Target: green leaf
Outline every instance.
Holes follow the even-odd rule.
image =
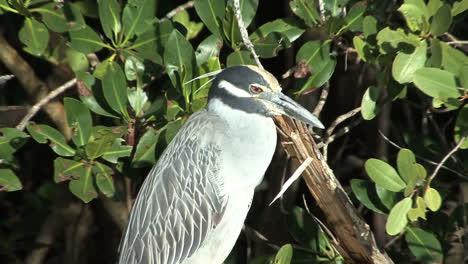
[[[259,57],[266,58],[271,58],[277,56],[279,51],[286,48],[290,47],[291,44],[286,36],[280,33],[272,32],[265,37],[253,40],[252,43],[256,52]]]
[[[256,63],[252,56],[250,52],[244,50],[240,51],[232,52],[227,58],[227,67],[230,67],[238,65],[256,65]]]
[[[192,112],[195,112],[204,108],[206,105],[208,97],[210,85],[208,82],[212,79],[208,77],[207,78],[199,79],[195,81],[194,87],[199,87],[192,96],[191,107]],[[199,75],[205,74],[209,72],[213,72],[222,69],[219,61],[219,57],[213,56],[208,59],[205,63],[200,66],[198,70]]]
[[[174,23],[178,23],[182,25],[186,28],[186,39],[189,40],[195,38],[203,28],[203,23],[201,23],[190,21],[189,13],[185,10],[182,11],[177,13],[176,16],[172,19]]]
[[[431,17],[435,15],[439,9],[443,4],[441,0],[429,0],[427,4],[428,16],[429,17]]]
[[[453,17],[454,16],[455,16],[462,13],[467,10],[468,10],[468,0],[463,0],[453,3],[453,6],[451,12]]]
[[[412,179],[417,178],[418,173],[417,171],[415,155],[414,154],[411,150],[403,148],[398,152],[397,161],[397,165],[398,171],[403,180],[407,183],[411,181]]]
[[[84,89],[84,93],[80,96],[80,100],[92,111],[100,115],[116,118],[119,118],[118,115],[111,114],[112,110],[105,101],[102,90],[102,87],[100,81],[96,81],[93,75],[87,73],[81,72],[83,73],[77,72],[78,83],[78,87],[82,87]],[[105,111],[103,107],[107,108]],[[87,85],[86,82],[90,82]]]
[[[334,17],[341,15],[341,14],[345,8],[349,0],[334,0],[332,1],[324,1],[324,6],[326,10],[330,11],[331,15]]]
[[[421,68],[414,73],[413,80],[417,88],[426,94],[432,97],[440,99],[444,101],[448,100],[450,98],[457,98],[461,95],[457,88],[456,84],[455,77],[452,73],[436,68]]]
[[[443,42],[439,42],[442,49],[442,65],[444,69],[450,72],[451,72],[457,76],[466,76],[466,72],[461,71],[464,65],[468,65],[468,57],[462,52],[458,50]]]
[[[424,180],[427,176],[427,172],[425,168],[420,164],[417,163],[416,166],[416,168],[418,179]]]
[[[286,244],[280,248],[276,255],[273,263],[278,264],[287,264],[291,263],[293,253],[293,249],[291,245],[290,244]]]
[[[254,40],[267,37],[270,33],[275,32],[280,33],[285,36],[291,43],[299,38],[305,31],[305,29],[301,23],[297,19],[290,17],[286,18],[282,18],[266,23],[261,26],[250,35],[250,40]]]
[[[293,13],[295,14],[302,19],[303,19],[307,26],[312,27],[319,23],[320,21],[320,16],[314,6],[314,0],[294,0],[289,2],[290,7]]]
[[[136,34],[138,35],[146,31],[150,27],[153,22],[155,18],[156,0],[134,0],[128,2],[124,8],[123,13],[122,19],[123,25],[123,29],[125,36],[125,40],[122,42],[125,43]]]
[[[127,107],[128,93],[127,89],[127,85],[124,73],[121,68],[120,65],[115,62],[109,62],[109,67],[102,80],[103,94],[109,106],[115,111],[122,114],[124,117],[128,117]]]
[[[224,16],[225,10],[225,1],[213,0],[198,0],[194,2],[195,9],[197,13],[200,18],[211,32],[221,40],[223,36],[222,33],[222,29],[221,20]]]
[[[363,32],[365,37],[367,38],[372,35],[377,34],[378,31],[377,20],[374,16],[365,16],[363,22]]]
[[[50,140],[50,146],[54,152],[61,156],[75,156],[75,150],[68,145],[63,135],[57,130],[47,125],[41,125],[31,124],[26,127],[31,136],[39,143],[46,143]]]
[[[460,147],[462,149],[467,149],[468,147],[468,107],[465,105],[459,112],[455,123],[454,132],[454,141],[458,143],[464,135],[466,137]]]
[[[398,192],[405,188],[406,186],[405,182],[402,180],[396,171],[392,166],[385,162],[377,159],[370,159],[365,162],[365,169],[370,178],[379,186],[393,192]]]
[[[367,62],[369,59],[370,54],[369,51],[368,44],[358,36],[354,36],[353,39],[353,44],[360,58],[365,62]]]
[[[5,159],[9,156],[13,154],[15,152],[25,144],[29,137],[27,134],[15,128],[0,128],[0,159]]]
[[[176,135],[184,123],[184,120],[180,119],[178,119],[174,121],[170,121],[164,128],[164,138],[166,142],[166,144],[169,144]]]
[[[375,185],[375,188],[377,195],[379,198],[382,204],[384,204],[387,209],[391,209],[396,204],[398,197],[398,193],[387,190],[377,185]]]
[[[416,208],[411,208],[408,212],[408,217],[411,222],[414,222],[418,220],[418,218],[422,218],[422,219],[426,220],[426,214],[427,210],[426,208],[426,204],[423,198],[419,196],[418,196],[416,200]]]
[[[153,128],[149,128],[143,135],[140,139],[137,145],[131,167],[136,168],[140,168],[144,167],[151,166],[156,162],[155,152],[155,148],[159,140],[160,133],[155,131]]]
[[[440,243],[436,236],[432,233],[428,232],[416,227],[408,227],[405,236],[406,243],[407,243],[410,250],[417,260],[426,263],[436,263],[442,260],[443,254],[442,248]]]
[[[396,235],[400,233],[407,225],[408,221],[407,214],[410,209],[411,209],[412,203],[412,199],[410,198],[405,198],[399,202],[391,209],[386,225],[386,232],[390,235]]]
[[[315,251],[320,251],[319,238],[321,231],[319,226],[309,213],[301,207],[294,206],[290,214],[288,214],[287,223],[288,230],[295,240],[299,242],[301,245],[305,245],[308,248]]]
[[[210,36],[203,40],[198,46],[195,52],[195,54],[198,67],[199,66],[206,62],[209,58],[214,56],[218,57],[219,55],[220,50],[223,44],[222,40],[217,37],[215,36],[217,35],[210,35]]]
[[[89,166],[88,165],[82,162],[80,162],[68,159],[65,159],[61,157],[59,157],[54,160],[54,180],[56,183],[77,179],[84,176],[85,176],[85,166]]]
[[[98,0],[99,14],[101,25],[105,35],[110,39],[117,39],[117,34],[121,31],[122,27],[120,18],[121,8],[119,4],[116,0]]]
[[[232,49],[237,50],[239,50],[243,43],[241,35],[237,21],[235,15],[235,11],[231,1],[229,1],[227,7],[225,16],[223,20],[222,21],[223,25],[223,29],[224,35],[229,42]]]
[[[431,33],[435,36],[439,36],[447,32],[452,22],[451,8],[448,4],[444,4],[437,12],[433,18],[432,17],[431,29]]]
[[[31,9],[32,12],[38,12],[42,15],[42,20],[51,31],[62,33],[68,31],[73,31],[82,29],[86,27],[86,23],[79,9],[78,9],[72,4],[66,1],[60,3],[54,2],[43,5],[37,8]]]
[[[113,143],[116,139],[120,138],[124,135],[126,131],[124,127],[95,127],[93,132],[88,143],[85,148],[86,154],[88,158],[92,160],[97,158],[105,154],[112,149]]]
[[[380,90],[378,87],[374,86],[370,86],[366,91],[363,96],[361,104],[361,113],[364,119],[367,120],[371,120],[378,114],[379,110],[378,106],[377,105],[377,101],[380,94]]]
[[[386,54],[392,51],[397,50],[401,50],[401,44],[408,44],[412,46],[417,47],[422,43],[418,36],[410,33],[406,34],[402,28],[398,28],[397,30],[391,30],[388,26],[379,32],[376,37],[378,46],[379,45],[381,53]]]
[[[352,179],[350,184],[353,192],[356,197],[364,206],[373,211],[381,214],[385,214],[386,209],[379,199],[375,190],[375,186],[372,182],[360,179]]]
[[[137,80],[137,87],[141,88],[143,75],[144,73],[145,67],[143,63],[135,57],[131,56],[126,58],[124,66],[125,75],[127,80],[132,81]]]
[[[439,210],[441,206],[442,202],[441,196],[437,190],[433,188],[428,188],[425,193],[424,195],[424,199],[428,208],[432,211],[434,212]]]
[[[428,26],[428,21],[429,17],[428,14],[429,12],[423,0],[405,0],[405,3],[398,9],[404,16],[406,20],[408,26],[411,31],[418,31],[427,32]]]
[[[92,173],[94,174],[96,182],[96,184],[100,191],[101,192],[107,197],[112,197],[114,196],[116,191],[115,188],[113,178],[114,171],[113,173],[113,169],[101,163],[97,162],[96,162],[92,169]]]
[[[34,19],[30,18],[25,18],[24,23],[22,27],[19,32],[19,38],[23,44],[27,45],[24,50],[36,56],[41,56],[44,52],[48,45],[49,39],[49,33],[46,27],[41,23]]]
[[[426,53],[427,45],[425,41],[421,41],[421,45],[415,48],[413,52],[409,54],[402,52],[398,53],[393,63],[392,68],[392,75],[395,80],[401,84],[411,82],[413,78],[415,71],[423,67],[426,61]]]
[[[164,55],[164,62],[166,66],[166,70],[172,82],[173,86],[177,89],[181,89],[187,104],[189,100],[189,96],[192,92],[191,89],[192,83],[186,84],[185,83],[193,78],[195,61],[195,55],[191,44],[175,29],[171,34],[166,44],[171,48],[165,50]]]
[[[0,169],[0,192],[3,191],[10,192],[20,190],[22,189],[22,185],[19,179],[12,170],[8,169]]]
[[[441,67],[442,59],[442,50],[440,40],[433,38],[435,39],[431,39],[431,49],[430,66],[434,67],[435,68],[439,68]]]
[[[160,23],[155,23],[146,31],[138,36],[136,40],[133,43],[128,49],[137,51],[139,56],[159,64],[163,65],[162,59],[160,54],[163,54],[164,48],[170,35],[174,29],[173,24],[169,21],[165,21]]]
[[[312,76],[308,77],[305,82],[302,78],[297,81],[297,87],[299,87],[299,90],[294,94],[300,94],[307,90],[312,88],[319,87],[324,84],[330,79],[333,74],[336,64],[336,60],[334,59],[330,59],[324,66],[324,67],[317,71],[312,73]]]
[[[244,24],[245,27],[248,27],[251,23],[257,11],[259,0],[239,0],[240,6],[240,8]],[[233,0],[228,0],[231,1]]]
[[[74,73],[81,72],[87,71],[89,67],[89,63],[87,58],[86,55],[71,48],[67,47],[65,52],[66,56],[66,61],[72,70]]]
[[[363,16],[367,8],[367,3],[363,1],[354,4],[349,11],[346,16],[344,20],[345,21],[345,25],[340,29],[338,34],[347,29],[355,31],[362,31],[362,28]]]
[[[142,112],[141,112],[144,106],[148,100],[147,94],[144,92],[142,88],[135,88],[130,90],[128,97],[129,102],[131,106],[135,112],[137,116],[141,116]]]
[[[100,38],[96,32],[90,27],[87,26],[81,29],[69,32],[71,40],[70,46],[76,50],[85,54],[96,52],[100,50],[104,47],[108,47]]]
[[[133,148],[132,146],[124,145],[121,144],[125,141],[121,138],[119,138],[114,140],[111,146],[108,150],[103,153],[102,158],[107,161],[113,163],[117,163],[118,159],[122,157],[129,157]]]
[[[87,165],[84,169],[84,175],[81,175],[78,179],[70,181],[69,186],[70,191],[84,202],[87,203],[96,198],[97,198],[97,193],[96,189],[94,185],[92,174],[92,167]]]
[[[68,124],[72,129],[73,133],[72,138],[73,141],[76,146],[82,146],[87,143],[91,133],[92,126],[92,122],[91,115],[88,109],[84,104],[77,100],[72,98],[68,97],[64,99],[64,104],[66,112]]]

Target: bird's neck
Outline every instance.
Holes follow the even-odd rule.
[[[249,126],[260,128],[262,128],[262,123],[266,122],[269,123],[271,122],[271,118],[265,116],[257,113],[250,112],[235,108],[231,105],[227,104],[218,98],[211,98],[208,103],[206,110],[217,115],[221,118],[228,124],[231,129],[238,129],[243,130]]]

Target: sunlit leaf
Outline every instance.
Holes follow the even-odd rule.
[[[407,214],[410,209],[411,209],[412,203],[412,199],[410,198],[405,198],[399,202],[391,209],[386,225],[386,232],[390,235],[396,235],[400,233],[406,226],[408,222]]]
[[[38,142],[43,144],[48,142],[50,142],[50,146],[56,154],[63,156],[74,156],[75,150],[67,144],[64,136],[57,130],[47,125],[41,125],[31,124],[26,127],[31,136]]]
[[[406,186],[405,182],[402,180],[396,171],[392,166],[385,162],[377,159],[370,159],[365,162],[365,167],[366,171],[369,176],[375,183],[384,188],[390,191],[398,192],[405,188]]]
[[[440,261],[443,257],[443,253],[441,245],[439,241],[436,236],[432,233],[428,232],[416,227],[409,227],[405,235],[405,239],[408,246],[410,250],[419,262],[420,261],[426,263],[436,263]]]
[[[92,168],[91,166],[87,166],[85,167],[84,168],[84,175],[82,175],[77,179],[71,180],[69,184],[69,188],[72,193],[79,198],[84,202],[87,203],[96,198],[97,198],[97,191],[94,182],[92,174]]]
[[[9,192],[20,190],[22,189],[22,185],[20,180],[19,179],[13,171],[9,169],[0,169],[0,192],[4,191]]]

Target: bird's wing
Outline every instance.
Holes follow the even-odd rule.
[[[204,110],[192,116],[181,129],[162,155],[158,162],[150,172],[139,193],[131,213],[128,224],[120,245],[120,258],[119,263],[148,263],[174,264],[181,263],[192,255],[195,251],[201,247],[208,234],[220,221],[224,211],[226,200],[221,194],[222,182],[219,178],[220,161],[219,159],[221,150],[216,138],[216,131],[223,131],[219,126],[225,125],[218,119]]]

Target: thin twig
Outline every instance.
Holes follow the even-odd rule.
[[[468,177],[467,177],[460,173],[452,169],[445,166],[446,165],[441,165],[440,167],[444,169],[453,173],[459,177],[465,180],[468,180]],[[399,149],[400,149],[404,148],[400,146],[399,145],[392,141],[379,130],[379,134],[391,145]],[[415,157],[428,163],[434,165],[439,165],[439,164],[435,162],[425,158],[416,154],[415,153]]]
[[[332,134],[336,127],[341,123],[359,113],[361,109],[361,107],[358,107],[336,118],[327,130],[326,132],[328,137]]]
[[[437,165],[435,169],[428,179],[428,186],[440,169],[449,157],[459,149],[463,142],[466,138],[466,136],[465,136],[461,138],[460,139],[456,146],[448,153],[443,158]]]
[[[446,44],[453,45],[468,45],[468,41],[449,41],[451,42],[446,42]]]
[[[329,82],[326,82],[322,89],[319,100],[314,110],[313,109],[313,114],[318,117],[323,109],[324,106],[326,102],[329,92],[329,86],[330,88]]]
[[[248,36],[248,32],[244,24],[244,23],[241,12],[239,0],[233,0],[235,12],[236,19],[238,23],[239,28],[243,41],[243,42],[246,47],[251,53],[256,63],[259,68],[264,69],[259,59],[259,58],[254,49],[254,47]]]
[[[322,147],[331,143],[334,141],[338,138],[350,132],[352,128],[353,128],[362,122],[363,119],[361,118],[358,119],[352,122],[348,125],[343,127],[337,132],[330,136],[326,138],[325,142],[321,143],[318,144],[318,148],[322,148]]]
[[[319,2],[319,6],[320,16],[322,21],[325,21],[325,14],[324,1],[322,0],[317,1]]]
[[[178,6],[166,14],[165,17],[161,18],[159,21],[159,22],[163,22],[172,18],[178,14],[178,13],[183,11],[194,7],[194,1],[188,1],[188,2]]]
[[[16,127],[18,129],[22,131],[23,131],[27,124],[30,119],[36,115],[39,110],[45,105],[51,101],[54,98],[68,89],[72,87],[76,84],[76,78],[73,78],[73,79],[67,82],[61,86],[57,88],[51,92],[46,96],[43,98],[32,107],[31,108],[21,121]]]
[[[9,75],[4,75],[0,76],[0,85],[4,84],[5,83],[9,80],[15,77],[15,75],[11,74]]]
[[[384,245],[384,249],[387,249],[399,239],[405,234],[405,232],[401,232],[400,234],[394,237]]]

